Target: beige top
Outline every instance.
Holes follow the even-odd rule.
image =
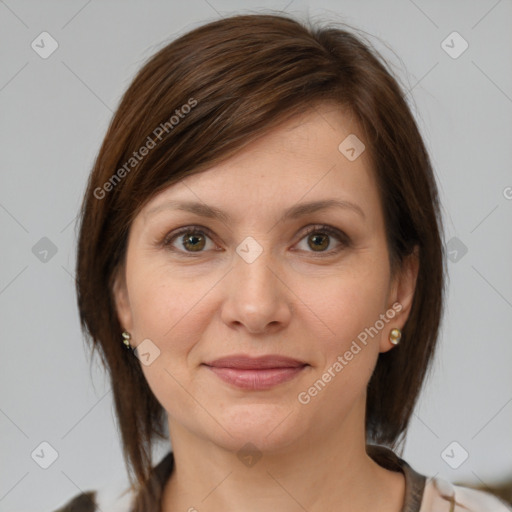
[[[406,485],[404,506],[400,512],[512,512],[512,506],[504,502],[500,499],[488,493],[466,487],[455,485],[441,478],[427,477],[418,473],[406,462],[389,449],[381,446],[369,445],[367,449],[369,455],[380,465],[386,468],[404,473]]]
[[[512,512],[512,506],[507,504],[500,499],[488,493],[452,484],[445,480],[438,478],[428,478],[418,473],[390,449],[382,446],[368,445],[367,449],[368,455],[379,464],[387,469],[404,472],[405,481],[405,498],[403,506],[400,512]],[[111,485],[101,489],[78,494],[55,512],[94,512],[98,510],[105,512],[131,512],[135,497],[133,491],[126,485],[126,481],[118,481],[117,485]],[[171,475],[174,465],[173,453],[169,452],[154,468],[148,484],[159,482],[157,486],[163,489],[163,485]],[[159,507],[153,511],[144,512],[160,512]]]

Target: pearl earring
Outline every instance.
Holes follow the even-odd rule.
[[[402,334],[401,330],[397,328],[395,328],[390,331],[389,338],[390,342],[394,345],[398,345],[400,341]]]
[[[125,330],[122,334],[124,346],[128,349],[132,349],[131,345],[130,344],[131,335],[127,332]]]

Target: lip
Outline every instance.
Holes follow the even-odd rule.
[[[256,357],[248,356],[244,354],[237,354],[225,357],[204,363],[208,366],[226,368],[234,368],[244,370],[256,370],[274,368],[294,368],[306,365],[306,363],[302,361],[287,357],[274,354]]]
[[[203,364],[224,381],[239,388],[247,390],[263,390],[268,389],[292,379],[302,372],[309,365],[302,361],[278,355],[269,355],[255,358],[240,354],[222,358]]]

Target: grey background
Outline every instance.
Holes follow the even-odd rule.
[[[108,383],[95,360],[91,372],[79,327],[74,289],[75,221],[86,180],[112,114],[121,95],[145,59],[174,38],[207,21],[238,12],[284,9],[291,14],[346,22],[373,35],[373,43],[390,60],[404,84],[433,159],[440,185],[449,251],[453,260],[448,262],[450,278],[447,310],[434,371],[413,417],[404,456],[417,471],[455,481],[490,483],[512,475],[512,341],[510,331],[512,314],[511,230],[512,204],[512,98],[512,2],[508,0],[454,1],[315,1],[242,2],[221,0],[159,1],[48,1],[0,0],[0,116],[1,164],[0,210],[2,258],[0,269],[0,302],[2,355],[0,359],[0,511],[52,510],[82,490],[101,487],[126,477]],[[51,56],[43,60],[30,46],[43,30],[49,32],[60,46]],[[455,60],[446,53],[440,43],[455,30],[470,44],[467,50]],[[42,469],[30,455],[46,440],[59,454],[49,469]],[[456,470],[445,461],[461,461],[461,447],[470,455]],[[45,236],[58,251],[44,256]],[[164,444],[155,451],[155,462],[170,447]],[[460,50],[460,40],[447,43]],[[461,445],[447,449],[454,440]]]

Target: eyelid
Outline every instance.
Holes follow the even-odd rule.
[[[314,225],[307,226],[302,233],[301,239],[305,236],[311,233],[318,232],[327,234],[334,237],[338,238],[339,241],[348,245],[350,241],[349,237],[345,232],[338,228],[329,225],[321,224],[312,224]]]
[[[308,226],[301,232],[299,240],[296,245],[302,241],[307,235],[314,233],[322,233],[336,239],[339,243],[339,247],[318,252],[312,251],[305,251],[314,257],[325,257],[336,255],[343,249],[351,246],[351,239],[345,232],[338,228],[329,225],[321,224],[313,224]]]
[[[351,246],[351,239],[345,232],[340,229],[329,225],[321,224],[312,224],[307,226],[299,233],[300,237],[296,245],[304,239],[309,234],[318,232],[326,234],[337,239],[341,247],[336,249],[330,249],[326,251],[308,251],[311,255],[320,257],[335,254],[343,248]],[[164,247],[169,247],[181,235],[198,233],[207,235],[213,241],[214,236],[211,230],[201,225],[188,225],[176,229],[166,234],[160,244]],[[200,255],[208,251],[199,251],[195,253],[191,251],[186,251],[174,248],[171,249],[179,254],[194,257]]]
[[[165,235],[162,241],[162,245],[166,246],[169,245],[177,238],[181,235],[187,234],[202,233],[208,235],[209,238],[213,239],[213,233],[207,228],[203,226],[197,225],[187,225],[177,229],[170,232]]]

